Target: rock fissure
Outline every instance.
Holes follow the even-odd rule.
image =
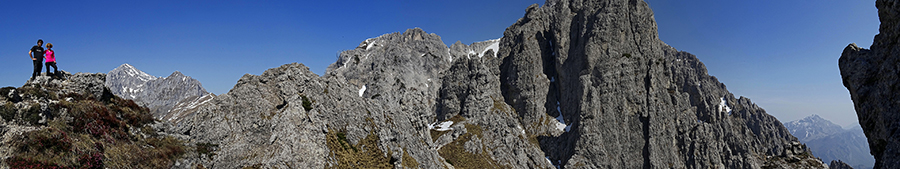
[[[651,136],[650,129],[650,118],[651,117],[648,116],[644,117],[639,117],[642,124],[643,135],[644,143],[642,151],[643,161],[643,168],[647,169],[652,168],[651,155],[650,149],[651,145],[650,134]]]

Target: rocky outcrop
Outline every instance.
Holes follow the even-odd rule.
[[[850,165],[843,162],[844,161],[836,160],[838,161],[832,160],[829,166],[830,169],[854,169]]]
[[[140,105],[150,108],[155,118],[162,119],[167,116],[171,116],[171,112],[180,101],[194,101],[198,98],[215,96],[207,92],[202,86],[200,82],[188,76],[183,75],[181,72],[176,71],[167,77],[161,78],[150,75],[126,63],[114,69],[107,74],[107,79],[106,84],[114,94],[125,99],[132,99]],[[193,104],[185,102],[181,105],[188,105]],[[195,98],[193,100],[187,98]]]
[[[900,37],[900,27],[897,26],[900,21],[900,2],[893,0],[876,0],[876,5],[881,23],[879,34],[875,36],[871,49],[863,49],[854,44],[848,45],[844,50],[839,60],[839,65],[844,86],[848,89],[861,125],[868,139],[871,154],[875,157],[875,168],[888,168],[900,166],[900,135],[894,133],[900,126],[900,104],[896,104],[900,101],[896,94],[900,91],[900,77],[900,67],[896,67],[900,62],[900,57],[897,57],[900,46],[897,41]]]
[[[59,112],[51,111],[51,104],[55,104],[59,102],[60,96],[81,95],[83,97],[98,100],[108,100],[115,97],[104,85],[106,74],[80,73],[72,74],[68,72],[61,72],[62,76],[69,77],[65,80],[57,79],[46,76],[40,76],[27,82],[21,88],[7,87],[0,89],[0,103],[5,103],[0,116],[0,122],[4,121],[9,124],[46,124],[47,119],[58,116]],[[31,112],[16,111],[17,110],[26,110]]]
[[[705,66],[694,56],[668,46],[658,39],[652,12],[646,2],[633,0],[581,1],[549,0],[543,7],[531,6],[526,10],[526,16],[507,29],[502,38],[468,45],[457,43],[447,47],[438,36],[417,28],[365,40],[355,49],[342,52],[336,62],[320,77],[301,64],[294,63],[267,70],[262,75],[244,75],[230,92],[211,99],[172,119],[171,126],[161,128],[168,133],[177,133],[207,152],[186,156],[177,167],[235,168],[244,167],[289,168],[605,168],[827,168],[825,164],[811,155],[805,145],[797,141],[781,123],[747,98],[734,96],[714,77],[708,75]]]
[[[858,125],[851,128],[845,129],[831,122],[816,115],[812,115],[805,118],[785,123],[786,128],[803,143],[807,144],[814,155],[825,161],[839,160],[857,168],[871,168],[875,162],[873,156],[869,154],[869,147],[865,136],[862,130]]]
[[[303,105],[305,99],[309,107],[319,107],[326,97],[341,98],[346,103],[359,103],[362,98],[353,96],[350,85],[330,84],[331,90],[329,95],[321,95],[329,84],[322,81],[317,81],[318,77],[300,64],[291,64],[266,71],[260,76],[246,75],[240,79],[231,92],[221,95],[198,107],[196,112],[176,120],[172,132],[189,135],[196,145],[206,147],[208,153],[193,157],[188,157],[182,164],[181,168],[190,168],[203,165],[207,168],[237,168],[258,165],[269,167],[288,166],[299,168],[322,168],[328,155],[325,144],[327,125],[342,126],[338,124],[331,124],[319,118],[318,113],[307,111]],[[329,104],[350,106],[360,109],[376,105],[339,104],[335,100]],[[330,111],[344,115],[360,114],[364,112]],[[364,121],[356,121],[355,125],[369,125]],[[366,147],[370,149],[377,147]]]

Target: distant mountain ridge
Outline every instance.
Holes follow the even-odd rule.
[[[155,118],[160,119],[164,117],[182,101],[189,98],[196,98],[211,95],[202,86],[200,82],[177,71],[168,76],[163,78],[150,75],[140,70],[129,64],[125,63],[107,73],[105,85],[110,88],[111,92],[116,95],[125,99],[131,99],[142,106],[148,107]],[[190,105],[190,103],[182,104],[183,105]]]
[[[827,120],[815,114],[805,117],[805,118],[785,123],[784,126],[796,137],[802,142],[807,142],[807,141],[826,137],[836,133],[844,131],[842,127]]]
[[[858,169],[872,168],[875,162],[874,157],[868,153],[869,147],[862,129],[858,125],[845,129],[836,124],[817,115],[813,114],[805,118],[785,123],[785,127],[796,137],[802,142],[807,144],[815,156],[820,158],[824,161],[840,160]]]

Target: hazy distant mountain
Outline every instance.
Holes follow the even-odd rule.
[[[810,140],[826,137],[835,133],[841,132],[844,130],[842,127],[822,118],[819,116],[814,114],[809,116],[802,119],[788,122],[783,125],[796,137],[802,142],[807,142]]]
[[[858,125],[845,129],[817,115],[812,115],[805,118],[785,123],[785,127],[802,142],[807,144],[815,156],[820,158],[824,161],[840,160],[856,168],[871,168],[875,161],[873,156],[869,154],[869,147],[861,127]]]
[[[144,72],[126,63],[111,71],[107,75],[105,85],[109,87],[112,93],[120,97],[133,100],[137,103],[142,106],[148,107],[155,118],[161,118],[165,116],[181,101],[190,98],[196,98],[205,96],[209,94],[202,86],[200,82],[177,71],[165,78],[155,77]],[[190,105],[190,103],[182,104],[183,105]]]

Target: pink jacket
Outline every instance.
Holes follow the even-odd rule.
[[[46,50],[45,55],[46,56],[44,56],[46,60],[45,62],[54,62],[56,61],[54,53],[52,50]]]

